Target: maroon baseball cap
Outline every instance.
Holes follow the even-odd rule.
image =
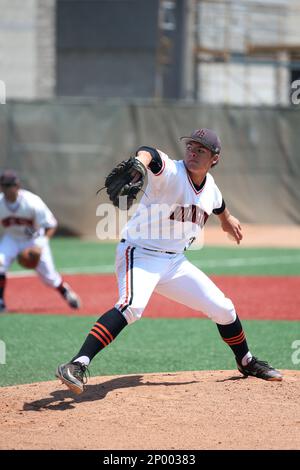
[[[18,176],[16,172],[12,170],[5,170],[1,173],[0,178],[0,184],[3,185],[16,185],[20,183],[19,177]]]
[[[210,129],[202,128],[197,130],[196,130],[189,136],[184,136],[180,138],[180,140],[184,139],[188,139],[189,141],[193,141],[201,143],[202,145],[210,150],[215,154],[219,154],[221,150],[221,144],[220,140],[214,131]]]

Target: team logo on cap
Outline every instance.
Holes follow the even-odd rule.
[[[201,129],[196,132],[196,136],[201,137],[199,138],[203,138],[204,137],[206,133],[205,130]]]

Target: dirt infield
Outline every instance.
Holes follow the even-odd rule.
[[[91,378],[85,394],[75,397],[58,381],[44,382],[20,386],[1,388],[0,435],[0,449],[202,449],[300,449],[300,411],[299,407],[300,373],[296,371],[284,371],[284,382],[268,382],[253,378],[244,379],[237,371],[207,371],[203,372],[191,372],[102,377]]]
[[[117,300],[117,283],[114,275],[81,275],[64,276],[65,278],[81,296],[83,304],[81,309],[75,313],[66,304],[57,292],[43,285],[36,277],[13,278],[8,281],[6,301],[10,311],[22,313],[38,313],[81,315],[97,315],[111,308]],[[291,277],[237,276],[211,276],[219,288],[229,297],[233,300],[240,317],[244,319],[299,320],[300,288],[300,276]],[[143,317],[177,318],[197,317],[205,315],[156,294],[154,294],[144,312]]]
[[[298,248],[300,247],[300,227],[297,225],[268,225],[246,224],[242,223],[243,238],[242,243],[242,247],[269,247],[267,248],[275,247]],[[233,246],[236,244],[232,240],[228,239],[227,235],[220,228],[218,224],[214,225],[209,225],[205,227],[204,238],[206,246]]]

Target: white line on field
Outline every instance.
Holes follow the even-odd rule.
[[[271,265],[282,264],[295,264],[300,263],[300,256],[281,255],[275,258],[264,257],[248,258],[238,258],[218,260],[206,260],[202,262],[201,260],[194,260],[193,262],[196,266],[205,268],[206,267],[219,267],[226,266],[224,267],[247,266]]]
[[[76,267],[62,268],[58,271],[62,274],[67,274],[96,273],[113,273],[115,269],[114,265],[101,265],[99,266],[84,266]],[[8,274],[8,277],[31,277],[36,276],[36,275],[35,271],[29,270],[20,270],[18,271],[12,272]]]
[[[263,266],[283,264],[285,265],[290,264],[295,264],[300,263],[300,256],[282,255],[275,258],[267,257],[237,258],[227,259],[195,260],[193,262],[193,264],[202,269],[214,267],[227,267],[250,266]],[[113,273],[115,269],[114,265],[102,265],[100,266],[87,266],[63,268],[59,271],[63,274],[100,273]],[[14,272],[8,274],[8,277],[27,277],[36,275],[34,271],[26,270]]]

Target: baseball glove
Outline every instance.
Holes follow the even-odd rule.
[[[37,246],[32,246],[34,247],[27,248],[25,249],[18,255],[17,260],[20,265],[28,269],[35,269],[39,263],[41,255],[41,248]]]
[[[127,160],[125,160],[120,163],[110,172],[105,181],[105,187],[110,199],[114,205],[114,206],[119,207],[119,196],[127,196],[127,209],[129,209],[135,200],[138,193],[141,189],[144,183],[147,171],[145,166],[139,160],[134,157],[132,157]]]

